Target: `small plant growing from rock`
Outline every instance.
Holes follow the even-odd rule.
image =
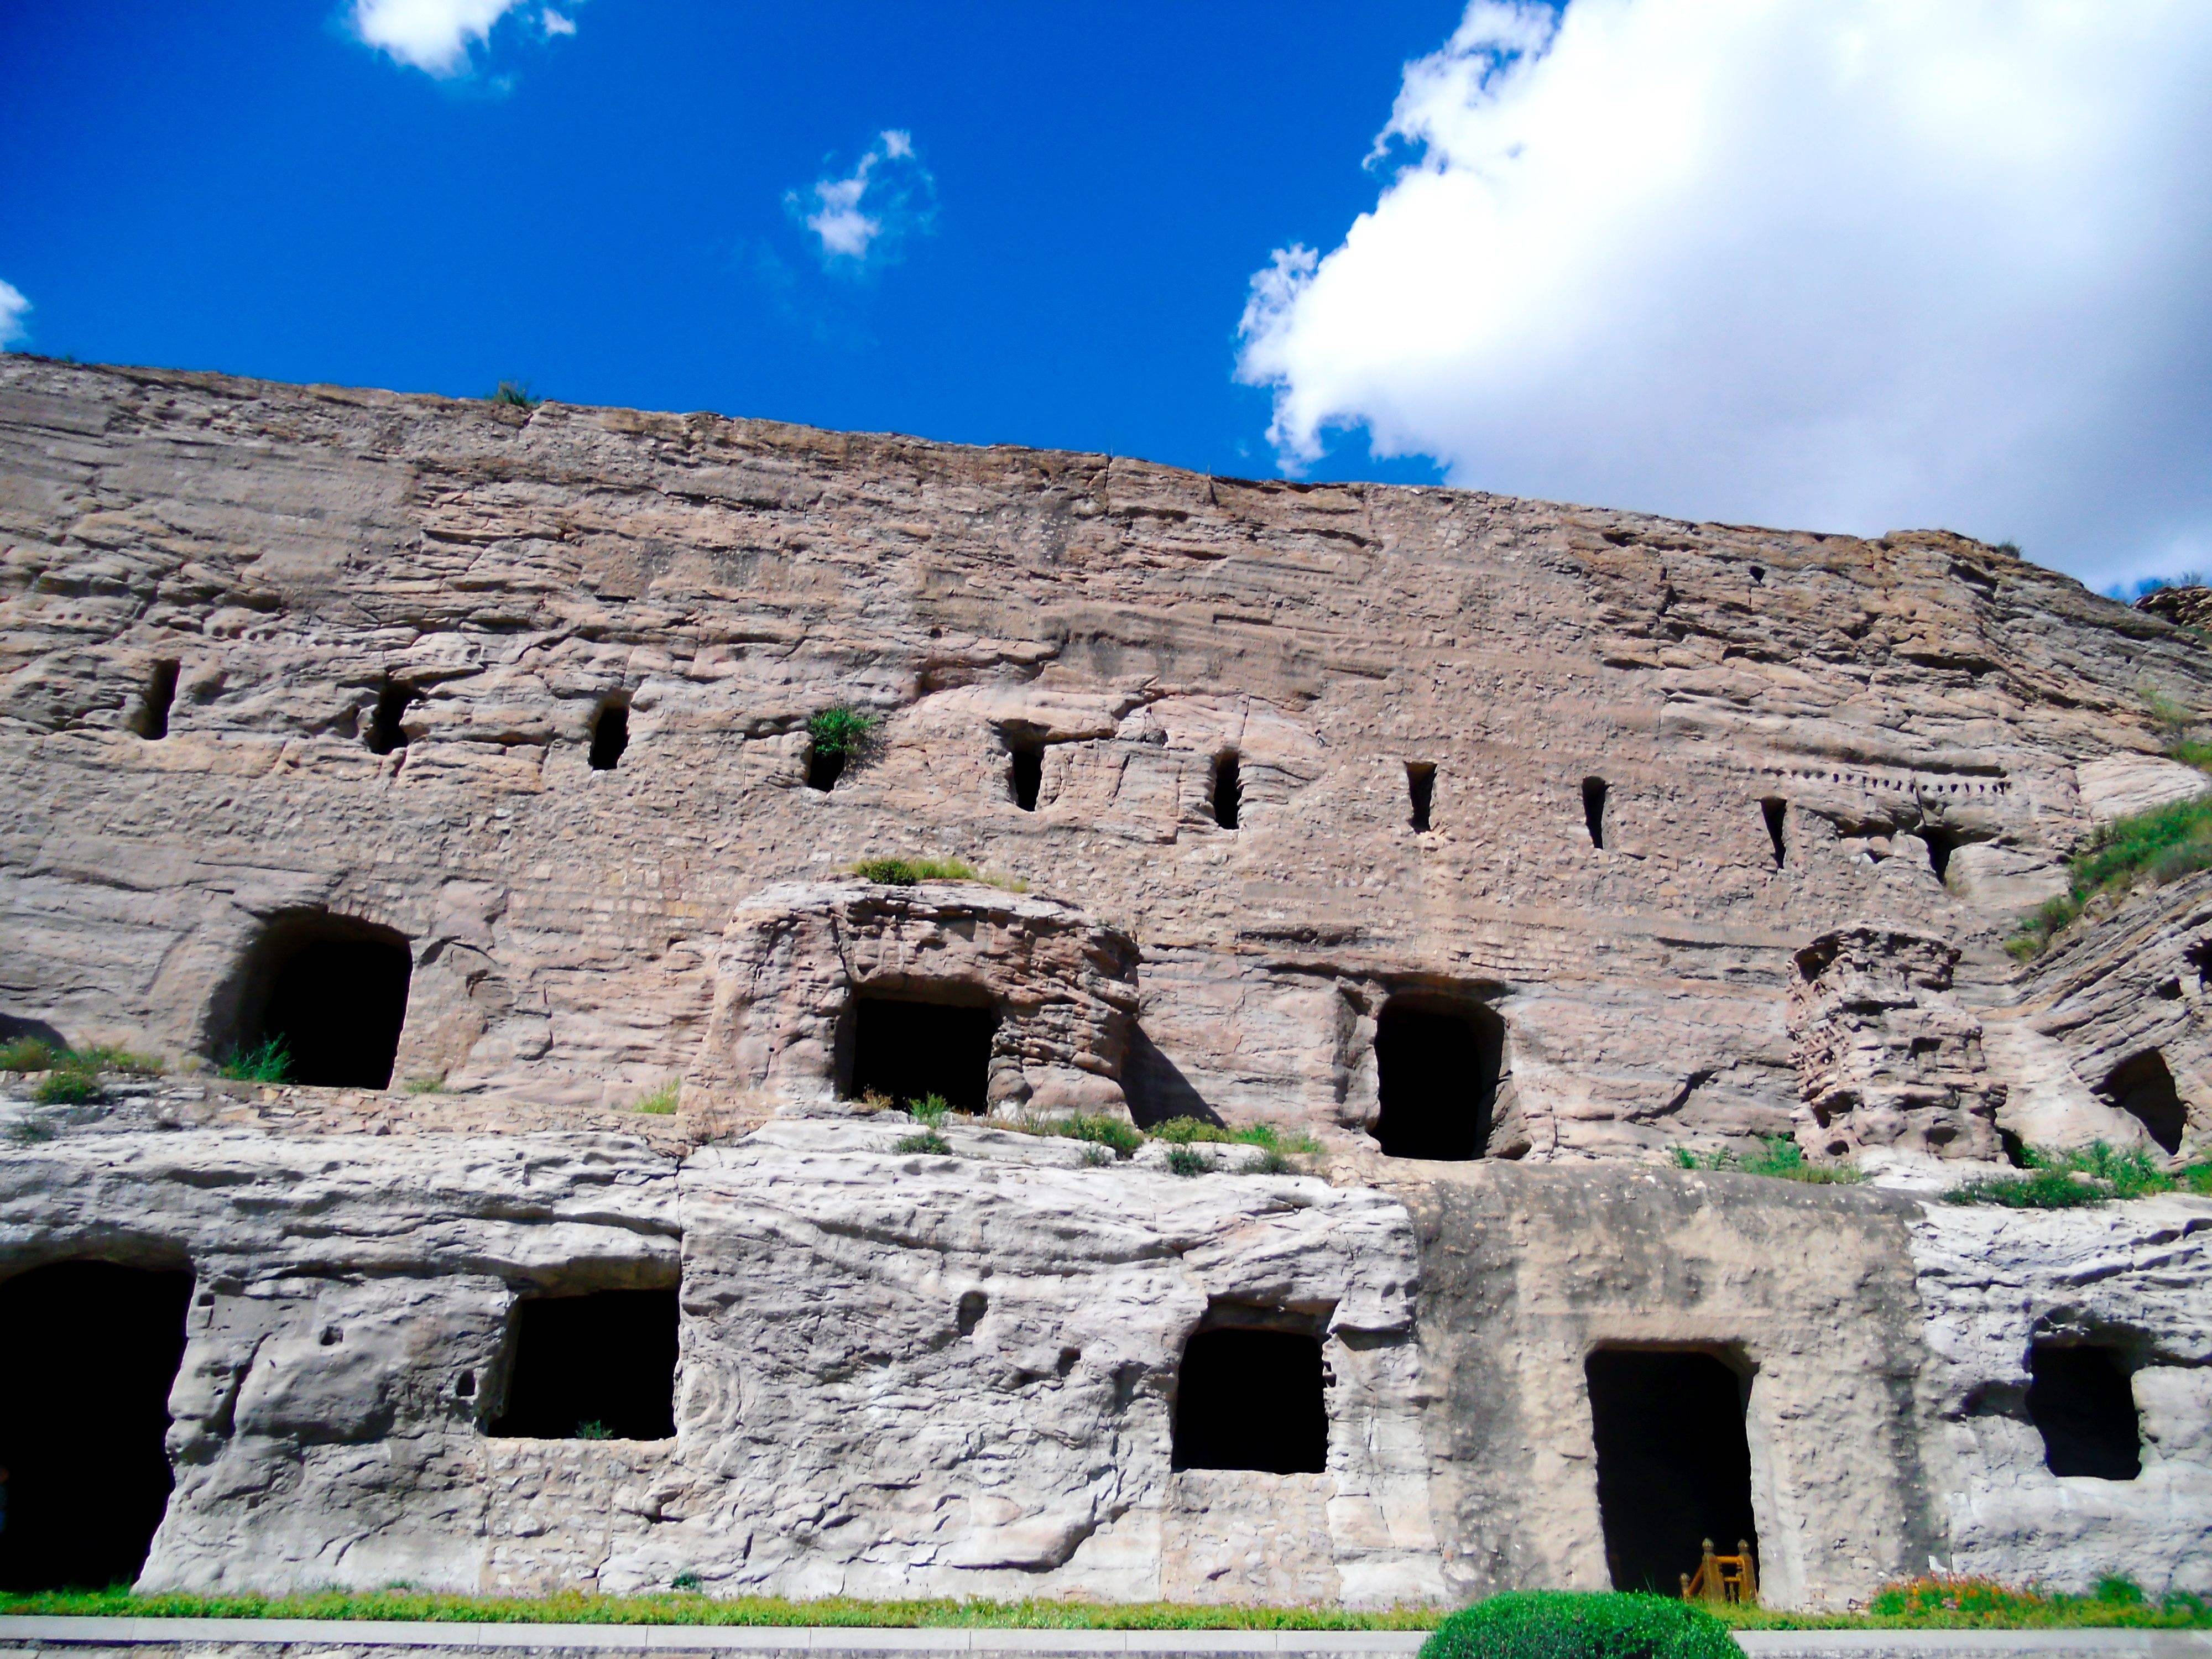
[[[532,396],[527,383],[502,380],[488,401],[496,405],[516,407],[526,411],[535,409],[543,400]]]
[[[1970,1181],[1944,1194],[1945,1202],[1959,1205],[1990,1205],[2023,1209],[2057,1209],[2087,1206],[2180,1190],[2212,1197],[2212,1163],[2198,1163],[2169,1173],[2153,1155],[2141,1150],[2121,1152],[2100,1141],[2087,1149],[2069,1152],[2051,1152],[2029,1148],[2024,1155],[2027,1167],[2021,1174]]]
[[[677,1574],[671,1581],[671,1589],[678,1592],[696,1594],[703,1592],[703,1581],[698,1573],[688,1570]]]
[[[1028,890],[1026,882],[983,872],[961,860],[919,859],[883,857],[861,860],[852,866],[852,872],[878,884],[910,885],[931,882],[976,882],[1017,892]]]
[[[677,1113],[680,1097],[681,1079],[672,1078],[636,1101],[635,1109],[638,1113],[657,1115],[672,1115]]]
[[[277,1085],[287,1081],[291,1061],[288,1045],[282,1037],[271,1037],[248,1048],[234,1048],[217,1061],[217,1075],[231,1080]]]
[[[1852,1184],[1863,1179],[1860,1170],[1850,1165],[1808,1162],[1794,1139],[1787,1136],[1761,1136],[1761,1151],[1746,1155],[1725,1150],[1701,1155],[1682,1147],[1674,1148],[1674,1163],[1684,1170],[1742,1173],[1816,1184]]]
[[[59,1052],[43,1039],[34,1036],[21,1036],[0,1046],[0,1070],[19,1073],[43,1072],[52,1069]]]
[[[407,1079],[404,1086],[406,1092],[411,1095],[422,1095],[441,1093],[445,1091],[445,1078],[443,1073],[418,1075]]]
[[[595,1441],[611,1440],[615,1437],[611,1431],[602,1422],[596,1420],[588,1420],[578,1423],[574,1437],[580,1440]]]
[[[64,1056],[64,1061],[47,1072],[33,1091],[33,1098],[40,1104],[80,1104],[95,1098],[100,1093],[98,1074],[93,1068],[68,1063],[75,1056]]]
[[[1209,1164],[1205,1156],[1188,1145],[1171,1145],[1167,1156],[1167,1167],[1171,1173],[1179,1176],[1195,1176],[1206,1173]]]
[[[904,1137],[896,1143],[896,1151],[902,1153],[948,1154],[952,1149],[940,1133],[951,1108],[941,1095],[932,1093],[909,1103],[907,1109],[921,1132]]]

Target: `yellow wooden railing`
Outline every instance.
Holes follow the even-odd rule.
[[[1737,1555],[1716,1556],[1711,1539],[1702,1540],[1702,1559],[1695,1575],[1680,1574],[1682,1599],[1756,1604],[1759,1597],[1756,1566],[1748,1540],[1739,1540]]]

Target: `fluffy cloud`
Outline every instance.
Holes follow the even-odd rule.
[[[1286,247],[1253,280],[1238,374],[1276,392],[1271,437],[1290,470],[1320,455],[1329,428],[1363,427],[1376,453],[1434,456],[1455,483],[1705,517],[1866,532],[1936,524],[2003,538],[2098,583],[2212,560],[2212,9],[2193,0],[1570,0],[1563,13],[1523,0],[1476,0],[1444,48],[1409,65],[1374,159],[1406,161],[1332,252]]]
[[[786,204],[818,240],[823,258],[832,265],[860,266],[869,260],[892,258],[904,235],[928,229],[935,207],[935,180],[916,155],[909,133],[891,129],[880,133],[849,175],[820,179],[806,191],[790,191]]]
[[[441,79],[458,76],[470,70],[471,46],[486,44],[495,26],[524,0],[352,0],[351,25],[359,40],[399,62]],[[576,25],[568,17],[548,7],[538,20],[545,36],[574,35]]]
[[[26,296],[7,282],[0,280],[0,350],[27,337],[22,319],[33,307]]]

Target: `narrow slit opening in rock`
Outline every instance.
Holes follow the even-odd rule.
[[[2155,1144],[2168,1154],[2179,1152],[2186,1125],[2186,1110],[2161,1052],[2153,1048],[2124,1061],[2108,1074],[2100,1092],[2109,1103],[2137,1119]]]
[[[11,1358],[0,1367],[0,1467],[8,1470],[6,1526],[0,1528],[0,1590],[30,1591],[127,1583],[138,1577],[173,1484],[164,1443],[170,1420],[166,1406],[184,1349],[193,1277],[186,1272],[131,1268],[106,1262],[68,1261],[35,1268],[0,1283],[0,1330]]]
[[[988,1004],[865,994],[854,1000],[849,1094],[855,1097],[876,1092],[903,1105],[934,1094],[961,1112],[979,1113],[987,1110],[990,1054],[998,1020],[996,1011]]]
[[[1031,812],[1036,809],[1041,792],[1043,747],[1040,742],[1018,742],[1010,750],[1009,784],[1012,798],[1020,810]]]
[[[1431,812],[1437,768],[1434,763],[1407,762],[1406,769],[1410,804],[1409,824],[1417,832],[1428,832],[1431,827]]]
[[[592,1438],[657,1440],[672,1437],[675,1379],[678,1350],[678,1298],[675,1289],[599,1291],[583,1295],[527,1297],[516,1304],[510,1334],[511,1361],[503,1413],[486,1425],[486,1432],[496,1437],[550,1439]]]
[[[1710,1352],[1599,1349],[1585,1364],[1594,1432],[1601,1526],[1613,1588],[1679,1595],[1681,1576],[1696,1572],[1707,1539],[1719,1553],[1734,1553],[1741,1542],[1758,1551],[1751,1497],[1745,1389],[1737,1372]]]
[[[412,957],[406,939],[392,930],[354,919],[319,914],[288,918],[270,927],[250,959],[237,1046],[249,1050],[272,1040],[283,1042],[289,1058],[284,1081],[306,1085],[381,1089],[388,1086],[405,1019]]]
[[[1299,1332],[1219,1327],[1199,1331],[1188,1340],[1178,1375],[1172,1454],[1173,1468],[1255,1470],[1281,1474],[1324,1472],[1327,1465],[1328,1427],[1322,1347],[1317,1337]]]
[[[1922,839],[1927,848],[1930,869],[1940,881],[1947,881],[1949,864],[1954,853],[1960,843],[1960,838],[1955,832],[1942,825],[1923,823],[1921,830]]]
[[[1459,1005],[1401,994],[1389,1000],[1377,1019],[1376,1045],[1379,1110],[1374,1133],[1386,1157],[1464,1162],[1482,1156],[1488,1145],[1503,1054],[1504,1022],[1493,1011],[1475,1004]]]
[[[1241,774],[1239,757],[1234,750],[1219,755],[1214,762],[1211,799],[1214,820],[1218,827],[1233,830],[1238,827],[1241,807]]]
[[[819,792],[827,793],[832,790],[846,768],[848,755],[841,749],[826,748],[817,743],[810,747],[807,763],[806,781],[808,787]]]
[[[1601,849],[1605,847],[1606,814],[1608,786],[1602,778],[1589,777],[1583,780],[1582,794],[1586,829],[1590,843],[1595,848]]]
[[[2054,1474],[2133,1481],[2141,1473],[2139,1421],[2130,1379],[2113,1349],[2097,1346],[2038,1343],[2032,1347],[2029,1358],[2031,1382],[2026,1399],[2029,1413],[2044,1442],[2047,1466]]]
[[[629,744],[629,706],[624,700],[611,699],[600,706],[593,720],[588,759],[591,769],[604,771],[616,769]]]
[[[406,709],[422,696],[416,689],[400,682],[387,680],[380,690],[372,717],[368,744],[371,752],[381,756],[408,745],[409,738],[403,722]]]
[[[179,663],[173,659],[161,659],[154,664],[131,725],[136,734],[147,740],[161,740],[168,735],[170,717],[179,680]]]
[[[1786,859],[1786,842],[1787,803],[1779,798],[1768,798],[1760,802],[1763,819],[1770,841],[1774,868],[1784,868]]]

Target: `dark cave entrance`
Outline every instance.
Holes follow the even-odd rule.
[[[611,699],[600,707],[592,723],[588,763],[594,770],[611,770],[617,768],[629,744],[629,705],[620,699]]]
[[[2027,1395],[2027,1411],[2045,1442],[2046,1465],[2054,1474],[2088,1476],[2110,1480],[2134,1480],[2142,1472],[2139,1423],[2130,1379],[2113,1349],[2098,1346],[2037,1344],[2030,1350],[2029,1366],[2032,1381]]]
[[[381,756],[408,745],[409,738],[404,726],[404,713],[422,695],[418,689],[402,682],[387,680],[381,685],[372,715],[368,745],[373,753]]]
[[[855,1097],[875,1091],[902,1104],[937,1094],[956,1110],[977,1114],[987,1110],[989,1060],[999,1015],[988,1003],[938,1001],[886,995],[862,994],[854,1001],[850,1094]]]
[[[1940,882],[1948,883],[1948,873],[1952,856],[1961,843],[1961,839],[1955,831],[1941,825],[1923,823],[1920,833],[1927,849],[1930,869]]]
[[[1786,856],[1786,842],[1787,802],[1778,798],[1768,798],[1760,802],[1763,820],[1770,840],[1774,867],[1778,870],[1784,867]]]
[[[674,1435],[673,1403],[678,1346],[678,1293],[672,1288],[524,1298],[516,1304],[511,1328],[511,1362],[504,1414],[487,1424],[486,1433],[501,1437],[663,1440]]]
[[[1178,1374],[1171,1467],[1176,1469],[1238,1469],[1281,1474],[1320,1473],[1327,1468],[1328,1427],[1322,1345],[1315,1335],[1292,1331],[1237,1328],[1202,1329],[1189,1339]]]
[[[1218,757],[1214,762],[1210,804],[1218,827],[1231,830],[1238,829],[1241,810],[1242,791],[1240,760],[1236,751],[1228,751]]]
[[[168,734],[170,716],[179,681],[180,664],[173,659],[155,661],[130,726],[136,734],[146,740],[161,740]]]
[[[1388,1000],[1377,1020],[1376,1046],[1380,1109],[1374,1133],[1385,1156],[1462,1162],[1482,1156],[1488,1145],[1503,1055],[1504,1025],[1501,1018],[1480,1004],[1458,1004],[1400,995]]]
[[[2100,1091],[2112,1104],[2137,1118],[2155,1144],[2170,1155],[2179,1152],[2186,1124],[2186,1111],[2161,1052],[2154,1048],[2130,1059],[2111,1071]]]
[[[1596,777],[1586,777],[1582,783],[1582,797],[1587,832],[1592,847],[1601,850],[1605,847],[1606,812],[1608,790],[1605,780]]]
[[[1407,762],[1406,767],[1410,809],[1408,820],[1410,827],[1417,832],[1426,833],[1431,830],[1431,816],[1437,769],[1435,763]]]
[[[1601,1349],[1590,1354],[1586,1367],[1595,1442],[1599,1504],[1612,1584],[1617,1589],[1679,1595],[1680,1577],[1698,1571],[1705,1539],[1721,1553],[1732,1553],[1740,1541],[1758,1549],[1751,1500],[1745,1389],[1740,1375],[1715,1356],[1704,1352]]]
[[[190,1272],[135,1269],[98,1261],[71,1261],[33,1269],[0,1284],[0,1336],[8,1357],[0,1365],[0,1465],[8,1470],[5,1526],[0,1528],[0,1590],[26,1591],[128,1584],[138,1576],[173,1485],[163,1442],[170,1420],[166,1406],[185,1343],[185,1321],[193,1284]]]
[[[239,1047],[249,1049],[268,1041],[282,1041],[289,1055],[284,1080],[299,1084],[381,1089],[388,1086],[406,1012],[412,960],[407,940],[395,931],[355,919],[319,914],[284,918],[271,926],[252,953],[246,987]]]
[[[1032,740],[1017,740],[1010,750],[1009,776],[1009,792],[1015,804],[1023,811],[1036,811],[1041,792],[1043,752],[1043,744]]]

